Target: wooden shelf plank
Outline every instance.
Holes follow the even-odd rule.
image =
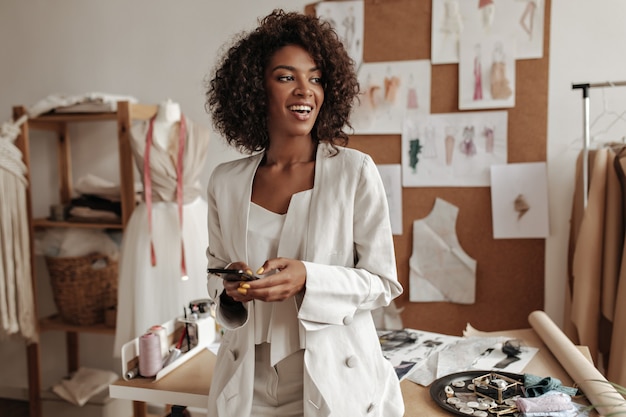
[[[115,334],[115,328],[108,326],[103,323],[99,324],[83,326],[79,325],[75,325],[64,322],[58,314],[57,314],[40,319],[39,323],[40,327],[40,331],[50,331],[52,330],[69,332],[82,333],[109,334]]]
[[[117,120],[117,112],[99,112],[97,113],[63,113],[45,114],[32,118],[28,121],[32,128],[39,128],[41,123],[43,127],[48,123],[57,123],[80,122],[105,121],[113,121]]]
[[[34,219],[33,222],[34,227],[39,228],[81,228],[104,229],[122,229],[123,227],[121,223],[102,222],[80,222],[58,221],[51,220],[44,218],[40,218],[38,219]]]

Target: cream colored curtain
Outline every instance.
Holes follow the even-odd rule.
[[[19,133],[19,123],[3,123],[0,132],[0,270],[0,337],[12,336],[19,334],[29,343],[38,341],[34,303],[30,258],[30,242],[26,202],[27,182],[25,175],[26,168],[22,161],[22,154],[13,142]]]

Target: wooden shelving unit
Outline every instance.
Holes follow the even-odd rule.
[[[21,133],[14,143],[22,151],[24,162],[27,168],[27,179],[29,183],[29,191],[27,195],[27,207],[29,214],[29,227],[31,239],[31,264],[33,288],[36,295],[36,276],[33,238],[35,229],[54,227],[111,229],[124,230],[135,206],[134,169],[130,139],[130,131],[131,123],[136,120],[147,120],[156,114],[157,105],[134,104],[124,101],[117,104],[117,111],[100,113],[63,113],[47,114],[28,119],[21,127]],[[59,187],[61,204],[68,204],[72,196],[71,140],[68,128],[70,124],[80,122],[101,122],[104,121],[117,122],[117,128],[122,216],[119,223],[103,222],[60,222],[47,219],[33,217],[32,198],[30,152],[31,143],[30,130],[39,130],[50,131],[56,134],[59,175],[60,182]],[[115,334],[115,329],[102,324],[91,326],[77,326],[62,322],[58,314],[40,319],[38,326],[38,331],[61,331],[66,333],[67,373],[75,372],[79,367],[79,333]],[[39,343],[31,343],[27,348],[29,394],[29,413],[31,417],[42,417],[41,399],[41,348]],[[27,112],[23,106],[14,106],[13,111],[14,120],[18,119]]]

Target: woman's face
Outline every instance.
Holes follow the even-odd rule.
[[[299,136],[309,136],[314,125],[324,100],[324,94],[321,71],[308,53],[302,47],[294,45],[287,45],[276,51],[269,61],[265,71],[265,86],[268,99],[268,128],[271,139],[274,135]]]

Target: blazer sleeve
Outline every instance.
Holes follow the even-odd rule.
[[[216,188],[215,184],[219,182],[221,169],[217,166],[210,178],[207,190],[208,218],[207,221],[208,226],[209,244],[206,251],[207,260],[208,260],[207,268],[223,268],[230,262],[224,248],[221,221],[219,211],[217,207]],[[216,304],[216,318],[219,324],[228,329],[233,329],[242,326],[246,322],[248,317],[247,310],[243,304],[239,302],[229,303],[223,303],[221,295],[224,289],[222,279],[216,277],[207,273],[207,287],[209,298]]]
[[[352,211],[345,207],[341,211],[353,213],[352,219],[342,219],[353,223],[351,228],[340,229],[339,234],[345,234],[347,229],[352,231],[352,240],[354,259],[349,260],[354,264],[335,265],[318,262],[304,262],[307,272],[307,279],[305,295],[299,311],[299,317],[305,327],[310,330],[326,324],[342,325],[351,323],[356,313],[366,310],[369,311],[389,305],[393,299],[402,293],[402,288],[397,279],[395,256],[388,204],[382,180],[373,160],[367,155],[363,154],[362,164],[357,172],[358,179],[355,185],[353,199],[348,198],[344,204],[353,204]],[[329,193],[337,190],[328,190]]]

